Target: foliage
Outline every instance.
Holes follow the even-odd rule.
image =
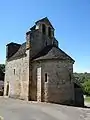
[[[82,84],[86,95],[90,95],[90,79],[86,81]]]
[[[5,65],[4,64],[0,64],[0,69],[3,71],[1,72],[5,72]]]
[[[77,80],[81,83],[83,83],[87,80],[90,79],[90,73],[84,72],[86,73],[74,73],[74,77],[77,79],[79,79]]]
[[[84,92],[86,95],[90,95],[90,73],[84,72],[86,73],[74,73],[74,77],[80,82],[83,87]]]

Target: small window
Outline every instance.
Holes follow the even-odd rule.
[[[48,36],[51,37],[51,29],[52,28],[48,27]]]
[[[71,74],[69,72],[69,76],[71,82]]]
[[[15,68],[14,70],[14,76],[15,74]]]
[[[45,24],[42,24],[42,30],[43,34],[46,34],[46,28]]]
[[[47,82],[47,73],[45,73],[45,82]]]
[[[71,83],[72,77],[70,73],[69,74],[70,83]]]

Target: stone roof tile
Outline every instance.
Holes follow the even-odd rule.
[[[57,59],[66,60],[66,59],[70,60],[74,62],[74,60],[72,58],[59,48],[55,46],[51,45],[46,46],[43,50],[42,50],[35,56],[31,59],[34,60],[39,60],[52,59]],[[21,58],[25,56],[26,54],[26,43],[27,42],[23,43],[19,49],[13,56],[8,59],[8,61],[9,61]]]
[[[70,60],[74,62],[74,60],[62,50],[59,48],[55,46],[48,46],[46,47],[41,51],[34,57],[31,59],[36,60],[40,60],[53,59],[57,59],[66,60],[66,59]]]

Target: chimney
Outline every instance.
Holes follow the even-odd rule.
[[[21,45],[22,44],[19,44],[11,42],[12,43],[7,44],[6,47],[6,56],[7,60],[17,52]]]

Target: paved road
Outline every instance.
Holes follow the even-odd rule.
[[[46,103],[35,103],[27,102],[20,100],[16,100],[8,98],[0,98],[0,117],[1,115],[4,119],[5,120],[90,120],[90,109],[84,108],[78,108],[66,106],[59,105]]]

